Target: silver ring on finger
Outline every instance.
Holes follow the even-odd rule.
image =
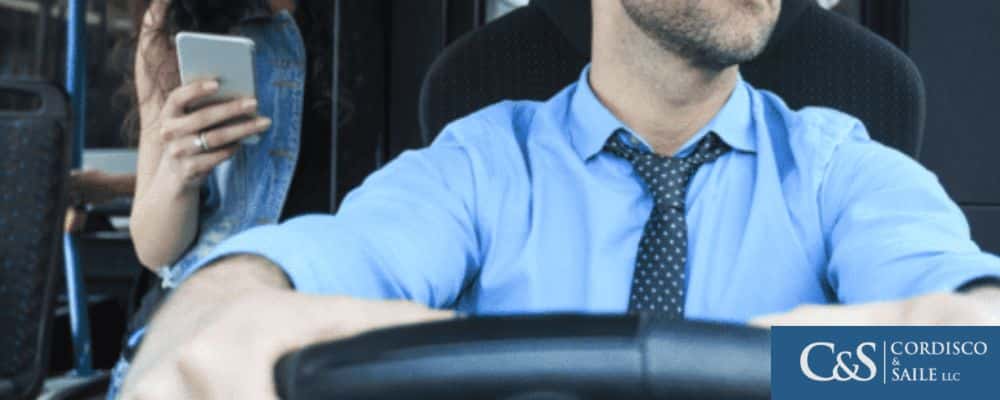
[[[205,132],[200,132],[195,138],[195,143],[197,147],[202,151],[200,152],[206,152],[210,151],[210,149],[205,138]]]

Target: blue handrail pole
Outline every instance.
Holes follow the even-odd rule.
[[[67,14],[66,88],[71,100],[73,122],[72,153],[72,165],[74,169],[81,167],[83,149],[85,141],[86,115],[86,18],[87,0],[69,0]],[[87,306],[87,297],[76,248],[75,238],[70,233],[64,233],[65,274],[70,316],[71,333],[73,341],[75,374],[81,377],[87,377],[92,375],[90,328]]]
[[[66,283],[70,315],[70,324],[74,354],[74,367],[73,374],[80,377],[88,377],[93,375],[89,319],[87,307],[87,298],[78,262],[75,239],[71,234],[67,233],[64,236],[64,248]]]

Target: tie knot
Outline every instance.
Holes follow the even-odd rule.
[[[683,157],[660,156],[653,153],[632,148],[623,143],[621,139],[613,135],[606,145],[605,150],[630,162],[636,172],[647,186],[647,190],[653,197],[657,207],[664,210],[670,208],[680,210],[684,209],[686,190],[690,179],[701,166],[716,159],[730,150],[729,146],[720,140],[715,133],[710,132],[697,145],[695,149],[690,155]]]

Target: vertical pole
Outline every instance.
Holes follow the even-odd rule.
[[[69,0],[67,21],[66,88],[71,100],[73,137],[72,158],[72,168],[79,168],[82,163],[82,154],[85,141],[86,115],[86,52],[87,48],[86,33],[86,0]],[[87,297],[77,256],[75,238],[68,233],[64,233],[65,272],[74,354],[75,375],[84,377],[92,375],[90,329],[87,308]]]
[[[35,49],[34,54],[35,58],[34,63],[34,75],[38,77],[47,77],[44,70],[45,50],[46,41],[48,38],[48,29],[51,9],[52,7],[51,0],[39,0],[39,6],[38,21],[36,35]]]
[[[339,147],[340,107],[341,88],[340,75],[340,49],[341,27],[340,21],[341,9],[341,0],[334,0],[331,19],[331,39],[332,43],[331,62],[331,123],[330,132],[332,136],[330,152],[330,202],[329,209],[331,213],[335,213],[338,208],[338,151]]]

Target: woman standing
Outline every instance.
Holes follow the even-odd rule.
[[[329,170],[330,128],[329,1],[259,0],[137,0],[142,16],[135,54],[134,113],[137,118],[139,153],[136,190],[130,224],[139,261],[162,278],[162,284],[148,295],[130,326],[123,358],[115,368],[108,397],[115,398],[118,385],[127,371],[129,358],[140,344],[144,325],[161,298],[188,269],[224,239],[255,226],[275,223],[301,214],[329,211]],[[256,99],[239,99],[186,113],[186,105],[217,91],[216,82],[202,81],[180,86],[173,37],[181,30],[246,36],[255,42]],[[215,128],[219,123],[246,115],[258,115],[246,122]],[[259,133],[261,140],[253,145],[240,144],[240,139]]]

